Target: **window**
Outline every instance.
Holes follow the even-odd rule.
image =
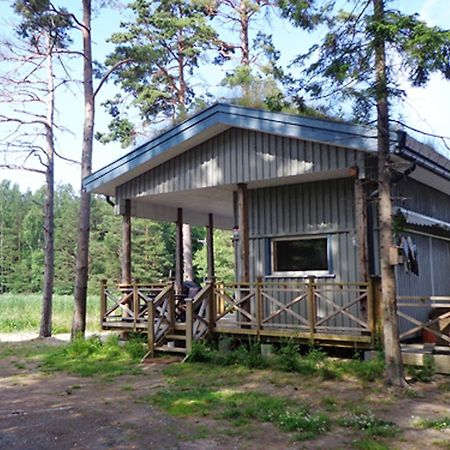
[[[328,253],[328,239],[324,237],[303,238],[275,239],[272,242],[273,268],[273,272],[278,273],[297,275],[321,275],[330,273]]]

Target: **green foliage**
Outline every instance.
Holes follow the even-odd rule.
[[[214,252],[216,275],[217,279],[226,283],[233,282],[235,279],[234,262],[234,249],[231,232],[222,230],[214,230]],[[207,253],[206,245],[202,245],[194,254],[193,262],[195,270],[200,281],[204,280],[207,276]]]
[[[128,341],[121,347],[117,337],[111,336],[104,342],[98,337],[93,337],[86,340],[82,339],[76,340],[63,347],[57,347],[55,350],[44,357],[44,365],[46,369],[53,371],[65,371],[82,376],[93,376],[112,377],[127,374],[132,374],[139,373],[137,365],[145,353],[145,345],[140,341]]]
[[[44,262],[43,251],[43,216],[44,190],[40,189],[34,193],[29,192],[21,193],[17,185],[13,185],[7,181],[1,181],[0,186],[0,293],[41,292]],[[89,292],[97,295],[100,279],[120,280],[120,259],[122,248],[121,218],[115,215],[112,207],[101,198],[93,196],[91,206],[91,251]],[[144,282],[153,282],[161,279],[166,280],[174,266],[175,229],[173,224],[164,224],[142,219],[133,219],[132,243],[133,247],[132,262],[134,276]],[[56,294],[70,295],[73,291],[76,259],[76,236],[79,208],[79,198],[68,184],[55,187],[55,273],[54,290]],[[203,230],[194,229],[194,237],[196,241],[202,237]],[[220,266],[223,259],[217,262],[219,273],[224,272]],[[199,244],[195,242],[194,250],[198,249]]]
[[[59,12],[55,10],[49,0],[16,0],[13,4],[15,13],[19,15],[22,20],[16,30],[17,34],[22,38],[29,40],[32,46],[36,49],[44,46],[61,48],[65,48],[68,44],[72,42],[70,37],[69,32],[73,25],[71,16],[65,8],[61,8]],[[49,37],[49,41],[43,38],[43,34]]]
[[[377,42],[382,42],[386,45],[387,59],[386,85],[390,101],[396,98],[400,98],[405,94],[398,87],[398,73],[407,73],[411,83],[416,86],[423,86],[428,81],[431,74],[437,72],[450,80],[450,31],[430,26],[418,18],[418,14],[406,15],[397,10],[386,8],[384,17],[380,19],[374,14],[372,2],[361,2],[352,6],[351,12],[341,11],[328,18],[329,30],[319,45],[315,44],[307,53],[298,57],[295,62],[304,68],[304,75],[298,85],[299,89],[303,89],[315,99],[326,99],[328,105],[333,103],[339,105],[345,102],[353,103],[354,119],[367,120],[371,116],[377,91],[375,80],[375,50]],[[301,19],[295,16],[296,9],[300,11],[304,2],[299,2],[301,6],[290,6],[291,2],[287,2],[287,16],[295,23],[301,23]],[[392,2],[386,1],[386,5]]]
[[[105,104],[112,117],[112,121],[109,127],[109,134],[96,135],[104,142],[119,140],[124,144],[131,143],[135,132],[133,125],[126,116],[128,109],[137,109],[141,119],[144,123],[163,118],[178,120],[183,119],[193,101],[195,92],[191,80],[201,60],[217,44],[217,35],[213,27],[208,24],[207,7],[200,2],[192,2],[184,0],[167,0],[151,1],[140,0],[131,2],[129,6],[133,15],[133,21],[121,23],[121,31],[113,34],[110,41],[117,46],[105,63],[109,68],[116,67],[111,75],[127,96],[131,96],[131,104],[124,101],[124,96],[120,94]],[[119,110],[119,105],[126,106]]]

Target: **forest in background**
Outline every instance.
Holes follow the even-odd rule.
[[[4,179],[0,184],[0,293],[42,292],[44,264],[43,246],[44,220],[42,212],[44,201],[44,187],[34,192],[21,192],[18,186]],[[168,279],[175,266],[175,226],[171,223],[161,223],[144,219],[132,219],[132,276],[142,282],[152,282]],[[120,262],[122,247],[122,218],[114,215],[114,208],[101,197],[93,196],[92,202],[90,272],[89,292],[93,294],[98,292],[100,279],[120,280]],[[79,198],[71,185],[58,185],[55,192],[55,294],[72,294],[74,286],[76,255],[76,239],[79,204]],[[217,277],[227,282],[233,279],[233,268],[234,262],[232,236],[230,232],[215,230]],[[206,250],[204,245],[205,231],[202,227],[193,227],[194,263],[197,281],[201,283],[206,273]]]

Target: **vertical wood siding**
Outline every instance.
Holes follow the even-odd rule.
[[[292,278],[267,278],[271,272],[271,240],[275,237],[298,236],[328,236],[331,246],[331,262],[335,277],[328,281],[355,282],[358,276],[354,203],[354,179],[343,179],[309,183],[249,190],[249,212],[251,275],[253,281],[259,276],[266,276],[266,279],[279,282],[292,281],[304,281],[304,279]],[[333,326],[352,326],[351,320],[340,314],[333,322]],[[293,324],[293,317],[283,312],[273,323]],[[324,317],[334,310],[322,301],[318,313],[319,317]],[[301,315],[306,315],[306,302],[302,302],[293,309]],[[281,295],[275,295],[286,304],[293,298],[293,294]],[[361,316],[359,306],[355,305],[348,310],[357,317]],[[344,296],[336,297],[333,298],[339,304],[347,303],[349,299]]]
[[[450,242],[436,237],[420,235],[411,231],[405,234],[411,236],[418,249],[419,276],[407,272],[404,266],[396,266],[397,292],[399,296],[426,296],[435,295],[450,296],[450,290]],[[450,222],[450,196],[412,179],[408,178],[393,185],[394,205],[444,221]],[[430,310],[425,308],[402,307],[402,311],[420,321],[426,321]],[[415,326],[404,319],[399,319],[400,332],[405,332]],[[430,232],[430,227],[422,227],[424,232]]]
[[[140,196],[190,190],[200,188],[263,180],[347,168],[356,164],[356,151],[323,144],[310,142],[247,130],[232,128],[118,187],[116,194],[118,200]]]
[[[443,221],[450,222],[450,195],[447,195],[442,192],[425,185],[415,180],[409,178],[393,184],[393,194],[394,204],[409,210],[429,216]]]
[[[411,231],[405,234],[412,238],[417,247],[419,271],[419,276],[407,271],[405,267],[402,265],[396,267],[397,292],[399,296],[450,296],[450,278],[449,274],[450,266],[450,242],[436,237],[420,235]],[[420,321],[425,322],[428,318],[430,308],[406,307],[402,307],[402,311],[412,317]],[[400,332],[404,332],[416,326],[402,317],[399,322]]]

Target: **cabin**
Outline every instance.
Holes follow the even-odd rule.
[[[124,217],[123,282],[115,285],[101,281],[101,327],[108,329],[133,330],[147,333],[150,353],[158,350],[189,352],[193,341],[208,335],[252,336],[267,341],[290,338],[326,345],[371,348],[379,331],[380,305],[377,209],[377,142],[375,128],[341,122],[265,111],[226,104],[215,104],[145,143],[85,179],[84,190],[114,198],[116,213]],[[450,294],[450,160],[400,130],[391,134],[392,176],[396,242],[391,251],[396,273],[401,339],[406,342],[427,340],[449,346]],[[148,284],[133,282],[130,265],[130,222],[133,217],[175,222],[177,226],[177,243],[175,280]],[[208,276],[199,292],[190,298],[182,294],[183,272],[182,239],[183,223],[207,227]],[[229,285],[215,278],[213,228],[232,230],[235,250],[235,282]]]

